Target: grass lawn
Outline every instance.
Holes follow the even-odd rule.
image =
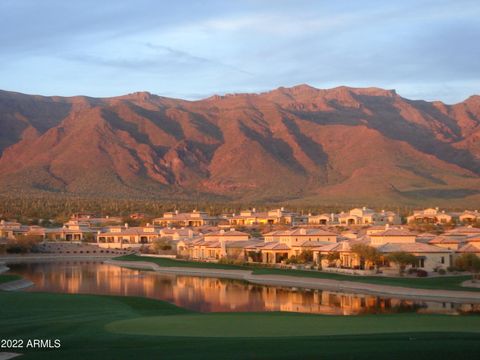
[[[281,337],[324,336],[377,334],[427,332],[463,332],[480,333],[480,316],[426,316],[415,314],[389,315],[341,316],[327,316],[277,312],[275,313],[229,313],[187,314],[168,316],[152,316],[114,322],[107,325],[107,330],[118,333],[165,336],[204,337]]]
[[[249,267],[237,265],[222,264],[202,262],[188,261],[178,260],[166,258],[144,257],[139,256],[135,255],[126,255],[124,256],[117,257],[113,260],[128,261],[142,261],[151,262],[163,267],[179,267],[202,268],[214,269],[245,270],[251,270],[251,268]]]
[[[21,276],[12,274],[0,274],[0,284],[2,283],[18,280],[22,279],[21,278]]]
[[[480,316],[417,315],[413,314],[371,315],[351,317],[308,315],[285,313],[217,313],[201,314],[179,308],[167,303],[149,299],[124,297],[16,292],[0,292],[0,339],[61,339],[61,349],[25,349],[16,351],[26,354],[21,359],[154,359],[370,359],[374,358],[397,359],[434,359],[477,358],[480,351]]]
[[[146,261],[155,263],[160,266],[171,267],[186,267],[207,268],[230,269],[252,270],[254,274],[283,275],[329,279],[343,281],[350,281],[384,285],[410,287],[415,288],[472,291],[480,291],[480,288],[465,288],[460,285],[463,281],[472,279],[470,275],[460,276],[448,276],[425,278],[393,278],[377,276],[359,276],[338,274],[315,271],[307,271],[297,270],[268,268],[257,266],[243,266],[187,261],[182,261],[171,259],[141,257],[134,255],[129,255],[116,258],[116,260],[131,261]]]

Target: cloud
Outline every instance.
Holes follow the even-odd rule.
[[[127,1],[95,1],[67,2],[59,0],[5,0],[0,3],[0,87],[26,92],[71,94],[78,93],[104,96],[143,90],[164,94],[184,94],[189,97],[204,94],[255,91],[304,83],[320,87],[343,85],[389,87],[416,96],[443,99],[451,103],[462,99],[470,92],[480,92],[474,83],[480,83],[480,46],[477,40],[480,36],[480,3],[472,0],[341,1],[273,0],[230,2],[217,0],[177,2],[147,0]]]

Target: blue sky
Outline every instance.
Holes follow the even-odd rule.
[[[362,87],[374,86],[397,90],[400,95],[414,99],[441,100],[450,103],[458,102],[473,94],[480,94],[480,0],[433,1],[413,0],[392,1],[360,0],[312,1],[292,0],[184,1],[138,0],[132,1],[0,0],[0,89],[47,95],[67,95],[113,96],[138,91],[146,91],[165,96],[196,99],[216,94],[240,92],[256,92],[304,83],[320,88],[328,88],[343,85]]]

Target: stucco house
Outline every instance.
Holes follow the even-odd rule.
[[[438,207],[434,208],[429,208],[422,210],[414,210],[413,214],[407,217],[407,223],[416,222],[437,224],[443,224],[451,222],[453,219],[453,214],[448,213],[443,210],[441,212]]]
[[[233,228],[229,229],[231,230],[226,231],[222,229],[218,231],[208,233],[204,234],[204,237],[205,241],[244,241],[249,240],[250,236],[248,233],[237,231]]]
[[[447,248],[417,241],[417,235],[402,229],[386,229],[385,231],[367,235],[360,239],[345,241],[336,244],[322,246],[314,250],[314,258],[318,263],[327,255],[336,252],[339,254],[339,258],[335,265],[337,267],[364,269],[368,265],[356,253],[352,251],[353,244],[362,244],[374,247],[383,255],[381,264],[381,268],[386,269],[396,266],[388,262],[388,255],[397,252],[405,252],[410,253],[416,256],[418,260],[418,268],[428,271],[432,271],[439,268],[446,268],[452,264],[454,251]],[[328,266],[328,261],[324,260],[322,266]]]
[[[298,225],[307,223],[307,217],[287,210],[283,208],[259,212],[254,208],[250,210],[243,210],[238,214],[234,214],[228,217],[229,224],[233,226],[241,225],[246,226],[250,225],[269,224],[277,224]]]
[[[163,217],[154,219],[153,222],[156,226],[157,225],[164,227],[191,227],[212,226],[216,226],[220,220],[218,217],[208,215],[208,213],[201,211],[194,210],[188,213],[181,213],[177,211],[173,212],[167,212],[163,214]]]
[[[137,248],[150,243],[160,238],[160,230],[156,227],[152,225],[148,225],[144,227],[129,227],[127,223],[123,226],[113,226],[98,232],[96,236],[97,241],[97,245],[103,248],[118,248],[120,249]]]
[[[299,245],[307,241],[315,241],[336,242],[338,234],[321,229],[307,228],[298,228],[298,229],[274,231],[264,234],[265,242],[272,242],[277,241],[283,243],[285,243],[290,246]]]
[[[464,212],[459,215],[459,221],[465,224],[480,223],[480,212],[478,212],[478,210],[471,211],[469,210],[465,210]]]
[[[308,214],[308,224],[311,225],[335,225],[339,223],[338,219],[338,215],[337,215],[333,213],[327,214],[328,213],[324,213],[322,214],[316,215]]]
[[[21,223],[14,221],[9,221],[1,220],[0,223],[0,238],[13,239],[18,235],[22,235],[26,233],[28,230],[28,226],[22,225]]]

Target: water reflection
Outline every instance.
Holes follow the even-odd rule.
[[[36,283],[29,291],[40,291],[70,293],[81,293],[138,296],[164,300],[189,309],[205,312],[279,311],[284,311],[338,315],[354,315],[372,313],[418,312],[425,313],[446,313],[453,314],[476,311],[480,311],[480,304],[462,304],[414,301],[383,297],[316,290],[307,290],[257,285],[235,280],[181,276],[121,268],[116,266],[103,264],[96,262],[73,261],[69,262],[53,262],[10,265],[12,271]]]

